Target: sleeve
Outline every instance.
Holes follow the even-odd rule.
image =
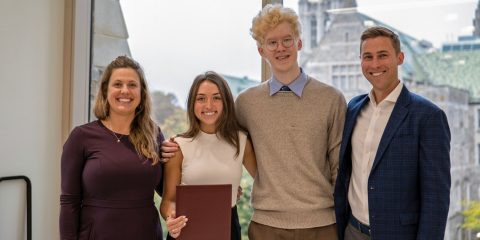
[[[60,207],[60,236],[61,240],[77,240],[79,227],[82,196],[82,174],[85,161],[84,149],[82,132],[79,128],[75,128],[70,135],[63,147],[63,150],[61,158],[61,184]]]
[[[328,149],[328,161],[330,169],[331,175],[331,180],[332,185],[335,185],[338,173],[339,161],[339,157],[341,144],[346,112],[346,103],[345,99],[341,93],[339,93],[337,99],[332,107],[331,115],[331,119],[329,124]]]
[[[442,240],[444,236],[450,201],[450,188],[451,184],[450,165],[450,143],[451,137],[447,119],[445,113],[439,109],[427,118],[423,123],[419,146],[419,168],[420,176],[419,180],[420,188],[420,213],[417,239],[423,239]]]
[[[159,196],[162,196],[163,192],[163,185],[164,179],[163,181],[164,175],[164,163],[159,161],[158,166],[159,164],[158,171],[160,171],[160,178],[158,182],[157,183],[155,190]],[[157,136],[158,152],[160,158],[161,156],[161,145],[162,143],[165,139],[163,134],[160,128],[159,127]]]

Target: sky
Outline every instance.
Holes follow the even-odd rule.
[[[260,0],[157,0],[120,0],[129,35],[128,43],[133,57],[143,66],[151,90],[160,90],[173,93],[178,97],[180,105],[184,107],[189,88],[195,76],[208,70],[213,70],[223,74],[260,80],[260,59],[255,42],[250,35],[251,20],[261,8]],[[456,40],[459,35],[471,35],[473,28],[472,19],[479,0],[357,0],[358,10],[411,36],[429,41],[439,48],[443,42]],[[284,0],[284,5],[298,11],[298,0]]]

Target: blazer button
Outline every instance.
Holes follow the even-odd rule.
[[[374,187],[372,186],[370,186],[370,190],[374,190]]]

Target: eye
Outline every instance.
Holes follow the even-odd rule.
[[[205,102],[206,98],[203,96],[197,96],[196,99],[197,102]]]
[[[219,95],[215,95],[213,98],[213,100],[217,101],[221,101],[222,99],[223,98]]]
[[[364,55],[363,58],[363,60],[371,60],[372,58],[372,56],[370,55]]]
[[[379,54],[379,58],[383,59],[384,58],[388,57],[388,54]]]
[[[290,45],[292,43],[293,39],[294,38],[287,38],[283,39],[283,44],[286,45]]]
[[[135,88],[139,85],[137,83],[133,82],[131,83],[129,83],[128,86],[130,88]]]
[[[269,40],[268,42],[267,40],[267,45],[272,46],[276,46],[278,44],[276,40]]]
[[[119,82],[115,82],[114,81],[113,86],[117,88],[122,86],[123,85]]]

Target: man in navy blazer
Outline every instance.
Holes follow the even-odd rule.
[[[368,94],[358,96],[349,101],[340,154],[340,165],[334,193],[335,207],[339,239],[408,240],[443,240],[448,212],[451,180],[450,173],[450,131],[445,113],[431,102],[409,91],[398,79],[398,66],[403,63],[404,55],[400,50],[400,42],[397,35],[388,29],[381,27],[373,27],[364,31],[361,38],[360,53],[362,72],[372,86],[372,91]]]

